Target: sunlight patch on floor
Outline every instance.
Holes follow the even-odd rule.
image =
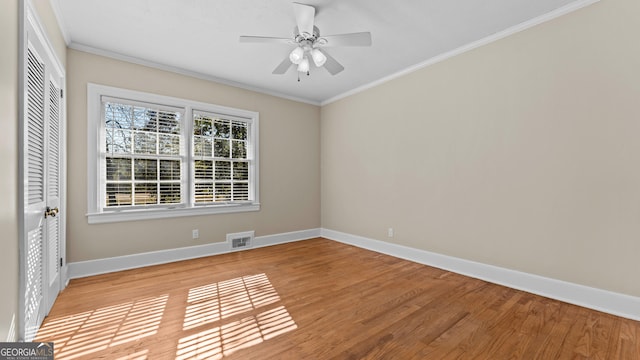
[[[265,273],[235,278],[190,289],[188,296],[185,318],[183,329],[187,330],[202,327],[206,328],[195,334],[179,339],[176,360],[197,359],[220,359],[242,349],[248,348],[297,328],[297,326],[284,306],[281,306],[255,314],[255,310],[266,306],[275,304],[281,300]],[[223,321],[228,318],[228,322]]]
[[[280,298],[265,273],[256,275],[245,276],[197,287],[189,290],[187,301],[188,302],[183,326],[185,330],[211,323],[277,302]]]
[[[248,348],[296,329],[296,324],[265,273],[243,276],[190,288],[182,288],[170,293],[117,304],[57,318],[48,319],[38,333],[38,339],[54,342],[56,359],[63,360],[103,358],[110,356],[119,360],[148,360],[161,355],[175,354],[175,359],[221,359],[239,350]],[[155,336],[162,337],[160,348]]]
[[[38,338],[45,338],[54,342],[56,360],[68,360],[89,355],[107,348],[138,340],[156,334],[159,328],[163,313],[168,299],[168,294],[155,297],[147,298],[80,313],[57,319],[47,322],[39,331]],[[144,359],[141,357],[134,357],[133,359]]]
[[[282,334],[297,329],[296,323],[283,305],[274,309],[260,313],[255,316],[246,317],[220,326],[205,330],[193,335],[185,337],[179,340],[176,360],[209,359],[221,359],[239,350],[253,346]]]

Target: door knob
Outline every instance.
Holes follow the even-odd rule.
[[[50,217],[48,216],[55,217],[59,211],[58,207],[53,208],[47,207],[44,214],[45,218]]]

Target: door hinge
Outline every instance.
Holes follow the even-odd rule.
[[[63,98],[63,89],[60,89],[60,97]]]
[[[60,258],[60,267],[64,266],[63,265],[63,258]]]

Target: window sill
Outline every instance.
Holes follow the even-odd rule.
[[[161,209],[128,210],[124,211],[111,211],[96,213],[90,213],[86,215],[89,224],[96,224],[117,222],[134,221],[157,219],[191,216],[232,213],[260,211],[260,203],[252,203],[250,204],[245,204],[218,206],[207,206],[187,208]]]

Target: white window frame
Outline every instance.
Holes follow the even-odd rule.
[[[256,112],[172,97],[89,83],[87,89],[87,218],[89,224],[130,221],[200,215],[260,211],[259,192],[259,114]],[[133,207],[106,209],[102,200],[105,180],[102,167],[104,154],[101,149],[105,140],[105,127],[102,111],[102,96],[180,108],[184,110],[184,122],[181,134],[184,150],[182,161],[183,198],[186,200],[179,204],[171,204],[140,208]],[[193,145],[193,111],[200,111],[244,119],[250,124],[251,129],[248,135],[249,145],[247,156],[250,160],[249,171],[249,190],[253,197],[252,201],[237,203],[207,204],[195,204],[194,194]]]

